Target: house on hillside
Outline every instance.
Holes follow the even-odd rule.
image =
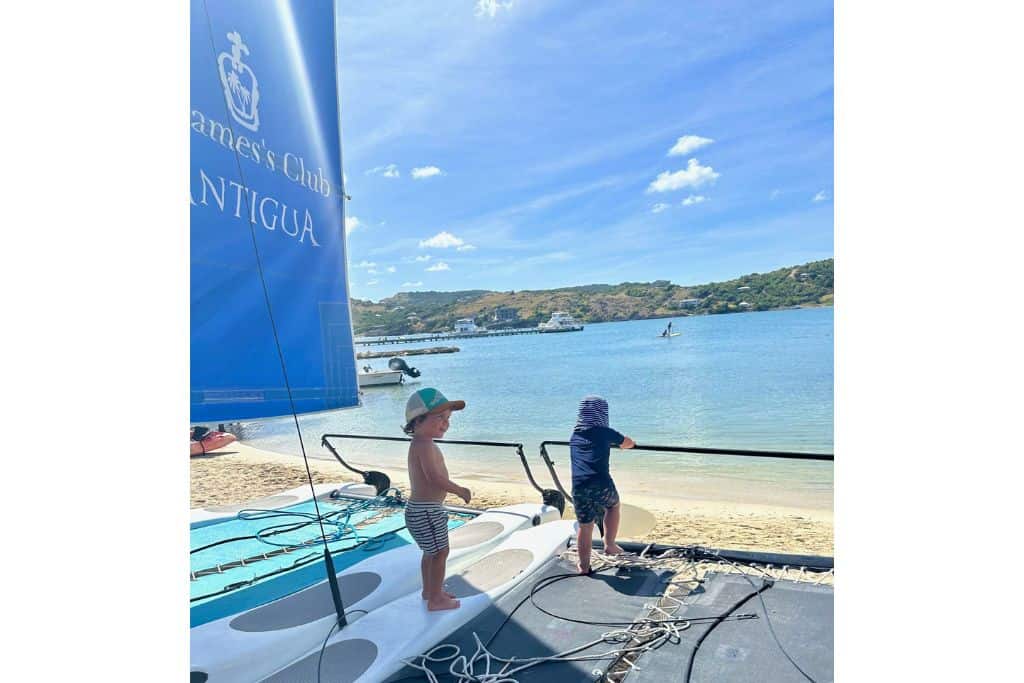
[[[698,298],[689,298],[687,299],[683,299],[678,302],[678,306],[681,308],[689,308],[696,307],[702,301]]]
[[[494,311],[492,319],[494,323],[500,323],[515,321],[518,317],[518,310],[510,307],[499,307]]]

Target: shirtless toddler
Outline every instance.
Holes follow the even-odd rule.
[[[435,388],[423,388],[414,393],[407,401],[405,433],[412,436],[408,454],[408,468],[411,492],[405,511],[406,527],[422,551],[421,569],[423,582],[422,596],[429,610],[456,609],[460,604],[455,596],[443,590],[446,560],[449,553],[448,528],[448,516],[442,505],[447,493],[456,494],[468,504],[471,499],[471,491],[451,481],[441,451],[432,440],[442,438],[449,426],[451,412],[464,409],[465,401],[449,401]]]

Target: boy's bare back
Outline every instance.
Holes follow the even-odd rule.
[[[414,438],[410,444],[408,456],[408,468],[411,489],[410,500],[422,502],[443,502],[447,494],[446,488],[434,483],[438,481],[447,482],[449,475],[441,451],[432,440]]]

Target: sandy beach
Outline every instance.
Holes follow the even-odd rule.
[[[735,492],[736,501],[685,499],[626,493],[626,488],[620,487],[624,503],[644,508],[654,515],[656,523],[652,531],[634,540],[666,543],[699,544],[722,548],[833,556],[833,518],[831,508],[784,507],[743,500],[742,489]],[[191,507],[240,503],[304,484],[308,479],[302,459],[294,455],[271,453],[236,442],[218,452],[191,458]],[[539,494],[525,481],[497,481],[461,477],[453,471],[453,478],[474,492],[470,507],[484,508],[539,500]],[[315,483],[362,481],[360,477],[331,461],[310,458],[310,468]],[[385,470],[397,488],[407,492],[407,475],[401,468],[392,467]],[[462,501],[450,495],[449,503],[462,505]],[[572,518],[570,505],[566,510],[566,517]]]

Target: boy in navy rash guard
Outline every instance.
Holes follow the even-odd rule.
[[[608,406],[606,400],[598,396],[587,396],[580,402],[578,418],[570,442],[570,452],[572,471],[572,494],[579,527],[577,542],[579,557],[579,573],[584,574],[590,573],[590,560],[594,522],[603,515],[604,523],[604,544],[606,554],[619,554],[624,552],[615,542],[620,516],[619,496],[609,471],[610,448],[617,445],[627,449],[636,446],[634,441],[609,427]]]

